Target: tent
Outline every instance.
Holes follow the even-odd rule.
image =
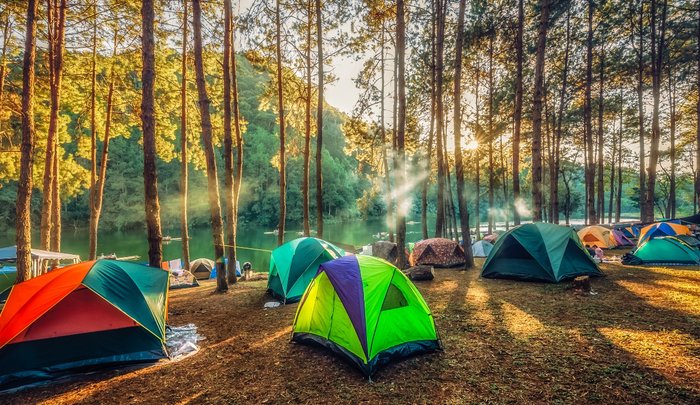
[[[10,291],[16,280],[17,274],[16,268],[12,267],[2,267],[0,270],[0,303],[6,300],[8,296]]]
[[[168,281],[168,272],[134,263],[109,260],[97,260],[64,267],[16,285],[12,290],[0,316],[0,387],[5,388],[49,378],[73,371],[107,365],[155,361],[167,357],[165,345]]]
[[[692,247],[676,237],[670,236],[647,239],[634,253],[632,259],[625,260],[625,264],[669,265],[700,265],[700,251]]]
[[[632,239],[637,237],[635,236],[639,233],[634,231],[633,226],[626,226],[628,227],[623,227],[618,230],[623,233],[627,238]]]
[[[585,247],[591,247],[596,246],[604,249],[616,248],[618,244],[610,229],[597,225],[585,227],[578,231],[578,236]]]
[[[700,213],[696,213],[696,214],[686,217],[679,218],[682,224],[683,223],[697,224],[700,225]]]
[[[647,240],[656,237],[668,236],[683,235],[693,235],[687,226],[668,222],[658,222],[660,223],[655,223],[642,228],[639,235],[638,246],[640,246]]]
[[[346,253],[341,249],[323,240],[310,237],[302,237],[286,243],[273,250],[271,255],[267,289],[274,295],[282,299],[285,303],[298,301],[317,272],[319,264],[342,256]]]
[[[190,272],[194,275],[197,280],[206,280],[211,277],[212,271],[215,267],[215,262],[209,259],[205,258],[199,258],[190,262]]]
[[[676,235],[675,237],[691,247],[696,249],[700,249],[700,239],[697,238],[693,236],[687,235]]]
[[[56,252],[47,251],[36,249],[31,249],[31,258],[32,262],[31,273],[31,277],[36,277],[44,269],[46,269],[46,264],[52,262],[63,262],[69,264],[74,264],[80,262],[80,258],[78,255]],[[16,262],[17,254],[17,249],[16,245],[0,248],[0,262],[8,262],[12,263]]]
[[[380,367],[396,359],[441,349],[441,345],[430,309],[412,282],[398,269],[386,261],[370,256],[346,256],[320,265],[316,276],[305,293],[297,310],[293,327],[292,341],[322,346],[359,367],[368,378]]]
[[[635,246],[635,243],[629,238],[620,230],[616,229],[612,229],[611,232],[611,237],[615,239],[615,243],[616,242],[618,247],[631,246]]]
[[[506,278],[532,281],[557,282],[583,275],[594,276],[602,276],[603,274],[584,248],[575,231],[568,227],[544,223],[535,223],[517,226],[501,236],[483,266],[481,276],[487,278]]]
[[[433,238],[420,241],[416,243],[410,257],[410,261],[412,265],[431,265],[437,267],[452,267],[464,265],[466,261],[464,250],[457,242],[449,239],[441,238]]]
[[[479,241],[472,244],[472,249],[473,257],[487,257],[490,253],[493,248],[493,244],[490,243],[484,239],[484,240]]]
[[[169,285],[170,289],[175,289],[195,287],[200,286],[195,276],[190,272],[186,270],[171,270],[169,277]]]

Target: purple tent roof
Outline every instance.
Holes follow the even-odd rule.
[[[318,273],[325,271],[330,281],[344,306],[347,313],[353,325],[366,356],[368,355],[367,343],[366,322],[364,307],[364,293],[359,265],[356,256],[346,256],[321,264],[319,267]]]
[[[612,229],[612,233],[614,238],[619,246],[634,246],[634,242],[633,242],[619,230]]]

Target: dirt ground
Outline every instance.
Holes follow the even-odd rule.
[[[370,384],[356,369],[323,350],[288,342],[296,304],[273,309],[262,309],[267,300],[264,281],[238,283],[225,295],[214,294],[212,282],[194,289],[172,291],[168,317],[171,325],[196,324],[204,339],[200,353],[183,360],[137,369],[111,370],[0,396],[0,403],[239,403],[585,403],[700,403],[700,271],[689,269],[644,268],[602,265],[607,277],[592,281],[595,295],[575,295],[566,282],[558,285],[479,279],[478,271],[437,270],[435,281],[416,283],[433,311],[445,351],[400,361],[380,370]]]

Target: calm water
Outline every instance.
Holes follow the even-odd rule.
[[[342,223],[324,223],[324,239],[328,241],[358,247],[382,239],[386,239],[386,235],[378,235],[389,230],[385,221],[380,219],[366,220],[359,220]],[[238,258],[240,263],[251,262],[256,271],[267,271],[269,267],[269,252],[277,246],[277,236],[268,229],[257,227],[246,227],[239,229],[238,240]],[[108,255],[114,253],[119,257],[132,256],[140,256],[142,261],[147,261],[147,245],[145,229],[119,232],[101,233],[98,238],[98,255],[103,254]],[[89,237],[87,229],[77,229],[64,227],[62,235],[62,252],[77,254],[83,259],[87,259]],[[190,260],[202,257],[213,258],[214,255],[210,228],[190,229]],[[180,241],[163,242],[163,252],[164,260],[172,260],[182,257],[182,245]],[[421,223],[416,221],[407,221],[407,242],[414,242],[421,239]],[[0,233],[0,247],[15,245],[15,234],[11,231],[6,233]],[[291,225],[285,235],[285,242],[299,237],[302,227]],[[164,230],[164,235],[179,237],[179,230]],[[33,232],[33,247],[39,247],[38,232]],[[434,231],[434,218],[429,218],[428,230]],[[505,229],[505,223],[496,223],[496,229]],[[583,220],[572,220],[572,224],[580,224]],[[482,233],[486,233],[486,226],[482,223]]]
[[[248,260],[256,271],[268,271],[270,251],[277,246],[277,236],[268,229],[256,227],[247,227],[238,230],[238,258],[242,264]],[[345,223],[324,223],[324,239],[333,242],[352,245],[357,247],[379,240],[378,233],[388,231],[384,220],[359,220]],[[133,256],[140,256],[142,261],[147,261],[147,253],[148,249],[145,231],[134,230],[121,232],[103,233],[98,236],[98,255],[115,253],[118,257]],[[87,259],[89,235],[87,229],[75,229],[63,227],[61,251],[80,255],[82,259]],[[190,229],[190,259],[203,257],[214,258],[212,237],[209,227],[208,228]],[[163,242],[163,251],[164,261],[182,257],[182,245],[180,241]],[[407,227],[407,241],[411,242],[421,240],[421,225],[417,222],[408,222]],[[0,247],[14,245],[16,240],[13,232],[0,234]],[[290,227],[285,234],[285,242],[300,237],[301,227]],[[164,235],[179,237],[179,230],[164,230]],[[39,247],[38,233],[33,231],[34,247]]]

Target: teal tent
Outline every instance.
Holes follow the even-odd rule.
[[[484,264],[481,275],[486,278],[506,278],[532,281],[557,282],[583,275],[594,276],[602,276],[603,274],[584,248],[577,234],[572,228],[546,223],[535,223],[523,225],[513,228],[499,238]]]
[[[343,256],[345,252],[341,249],[328,242],[313,237],[303,237],[288,242],[278,247],[271,253],[270,268],[268,279],[268,290],[277,297],[282,299],[285,303],[299,301],[310,282],[316,274],[320,264]]]
[[[668,236],[666,237],[654,238],[646,240],[633,254],[633,258],[625,261],[625,264],[667,265],[700,265],[700,251],[677,237]]]
[[[17,275],[16,268],[7,266],[0,268],[0,303],[6,300],[13,285],[14,285]]]

